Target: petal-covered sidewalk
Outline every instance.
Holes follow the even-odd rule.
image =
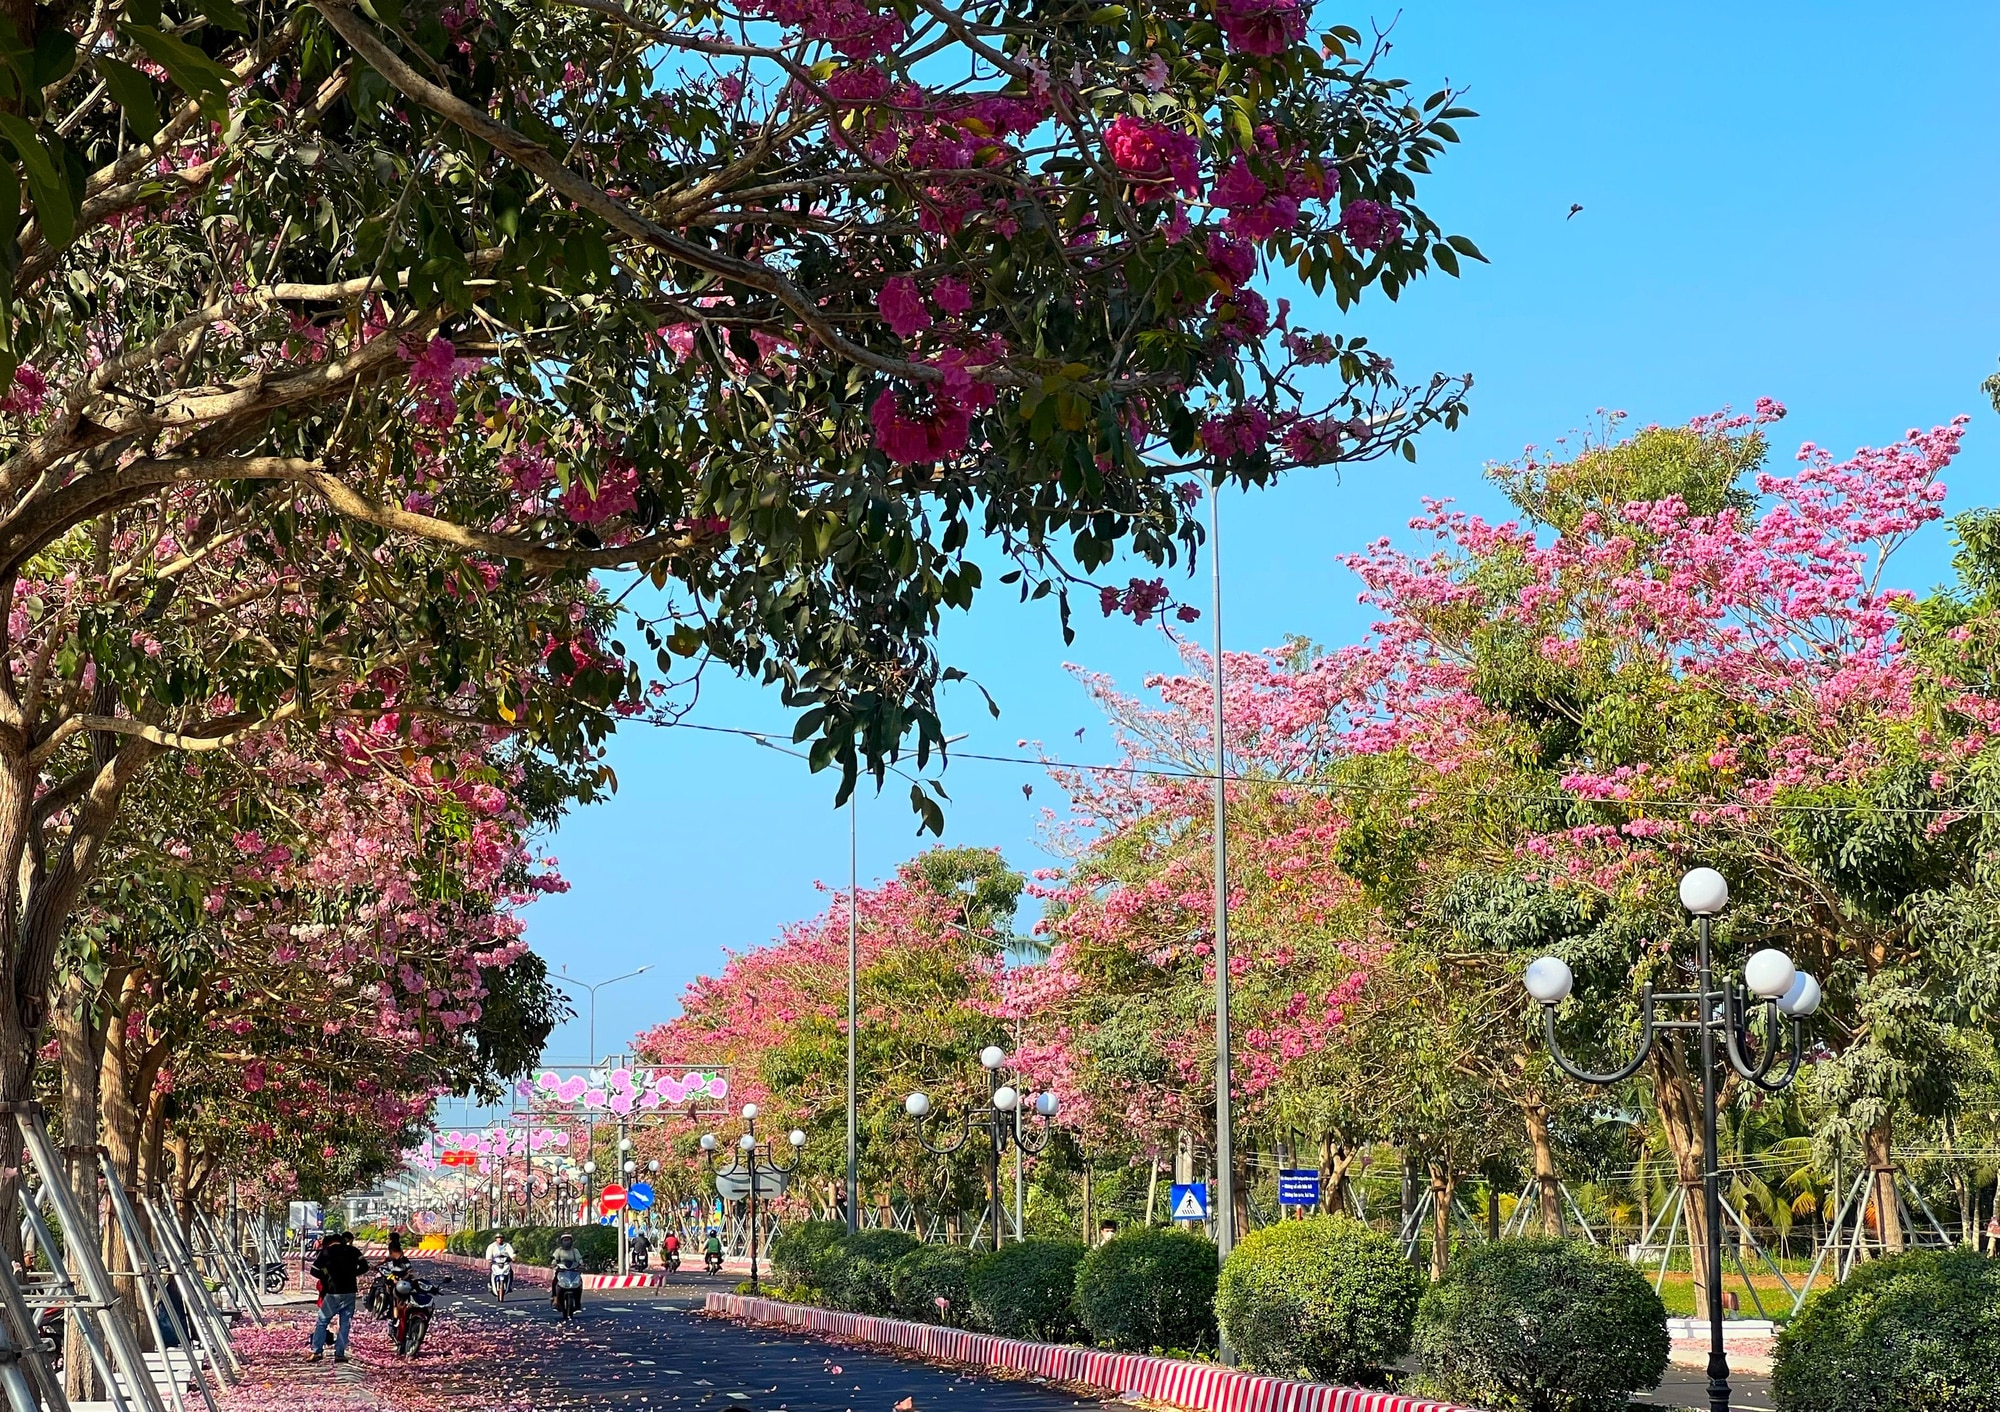
[[[395,1353],[383,1321],[364,1313],[357,1317],[347,1364],[309,1363],[309,1336],[318,1311],[307,1304],[271,1310],[267,1324],[239,1326],[234,1344],[244,1364],[244,1380],[228,1388],[222,1402],[225,1412],[532,1412],[534,1404],[516,1380],[516,1369],[531,1365],[550,1332],[533,1325],[504,1327],[474,1326],[463,1320],[437,1319],[420,1358],[406,1361]]]

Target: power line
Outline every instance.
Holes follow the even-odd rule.
[[[1854,804],[1657,798],[1587,799],[1571,794],[1539,794],[1490,790],[1453,791],[1453,797],[1510,803],[1560,805],[1593,804],[1635,810],[1759,810],[1801,814],[1881,813],[1933,817],[2000,817],[2000,809],[1971,806],[1880,806],[1863,803]],[[1048,772],[1067,771],[1090,774],[1137,776],[1211,783],[1216,777],[1214,770],[1122,763],[1071,762],[1049,757],[940,749],[941,758],[1030,767]],[[808,754],[790,747],[790,732],[641,717],[643,723],[662,729],[684,729],[741,737],[796,759],[809,760]],[[1334,781],[1223,772],[1224,781],[1333,792],[1349,787]],[[1413,788],[1413,797],[1446,792]],[[890,765],[903,778],[915,778]]]

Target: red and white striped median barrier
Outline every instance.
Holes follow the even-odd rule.
[[[1111,1396],[1145,1399],[1194,1412],[1474,1412],[1454,1404],[1396,1394],[1274,1378],[1218,1365],[1003,1338],[926,1324],[846,1313],[731,1294],[710,1293],[705,1300],[706,1313],[864,1343],[975,1368],[1021,1373]]]

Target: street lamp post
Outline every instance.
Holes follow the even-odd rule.
[[[749,1229],[750,1283],[753,1296],[759,1291],[759,1185],[760,1169],[779,1176],[788,1175],[798,1169],[800,1152],[807,1140],[804,1131],[793,1129],[787,1137],[794,1156],[789,1166],[777,1162],[775,1150],[768,1141],[761,1144],[756,1134],[756,1121],[759,1115],[759,1105],[750,1102],[740,1110],[747,1130],[738,1138],[736,1145],[741,1161],[747,1169]],[[710,1167],[714,1169],[718,1140],[714,1133],[705,1133],[699,1141]]]
[[[1048,1124],[1059,1108],[1055,1094],[1047,1091],[1030,1095],[1002,1082],[1001,1073],[1008,1055],[998,1046],[989,1046],[980,1052],[979,1061],[989,1074],[989,1103],[984,1107],[969,1105],[950,1121],[940,1120],[947,1130],[954,1130],[949,1138],[934,1143],[926,1134],[926,1124],[932,1120],[932,1100],[919,1090],[906,1096],[905,1111],[915,1121],[918,1139],[927,1150],[944,1156],[961,1148],[975,1128],[985,1127],[990,1139],[987,1164],[990,1202],[989,1216],[994,1250],[1002,1245],[1002,1205],[999,1160],[1010,1141],[1031,1155],[1045,1150],[1050,1131]],[[1022,1130],[1018,1116],[1025,1103],[1042,1122],[1038,1130]]]
[[[650,963],[633,971],[592,984],[587,984],[559,974],[548,978],[554,983],[574,986],[588,992],[588,1022],[589,1066],[594,1067],[597,1059],[594,1038],[594,1017],[595,999],[597,991],[610,985],[634,978],[653,969]]]
[[[1728,903],[1727,881],[1714,869],[1703,867],[1689,871],[1679,882],[1679,901],[1697,920],[1696,991],[1654,993],[1649,984],[1641,991],[1641,1027],[1635,1055],[1611,1073],[1592,1073],[1573,1063],[1560,1049],[1554,1012],[1570,993],[1574,979],[1569,965],[1549,955],[1530,964],[1523,980],[1532,997],[1543,1006],[1547,1040],[1553,1059],[1566,1074],[1589,1084],[1618,1083],[1639,1071],[1663,1030],[1696,1030],[1700,1033],[1703,1140],[1703,1194],[1707,1229],[1705,1290],[1710,1329],[1708,1393],[1711,1412],[1729,1412],[1730,1396],[1722,1317],[1722,1219],[1717,1133],[1717,1040],[1720,1036],[1729,1066],[1742,1080],[1774,1093],[1793,1083],[1802,1059],[1802,1020],[1817,1012],[1822,998],[1819,983],[1778,949],[1762,949],[1748,959],[1741,988],[1732,978],[1715,979],[1711,965],[1710,924]],[[1692,1018],[1657,1019],[1654,1008],[1660,1003],[1691,1008]],[[1773,1076],[1781,1047],[1790,1049],[1783,1071]],[[1789,1020],[1789,1046],[1782,1044],[1779,1030]],[[1761,1040],[1753,1028],[1761,1018]]]

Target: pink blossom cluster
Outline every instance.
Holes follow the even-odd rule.
[[[1214,0],[1216,20],[1231,48],[1237,52],[1262,57],[1274,57],[1302,41],[1307,33],[1309,5],[1303,0]]]

